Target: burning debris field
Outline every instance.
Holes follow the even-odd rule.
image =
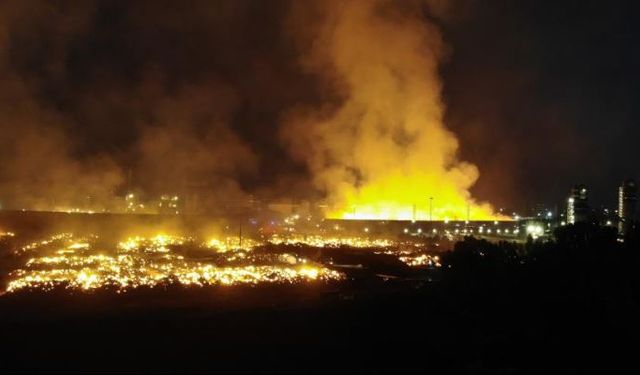
[[[275,234],[260,237],[184,235],[146,228],[143,235],[105,235],[96,233],[81,233],[70,231],[24,236],[18,230],[2,232],[0,242],[7,264],[12,264],[3,276],[5,293],[12,294],[26,291],[43,292],[59,289],[82,291],[109,290],[115,293],[124,293],[137,288],[165,287],[175,285],[190,288],[194,287],[272,284],[337,283],[354,278],[353,270],[369,270],[366,259],[343,259],[351,254],[365,258],[392,260],[392,269],[381,273],[387,275],[397,270],[435,268],[440,266],[438,256],[427,251],[427,245],[419,242],[404,242],[390,239],[316,234]]]
[[[253,254],[250,248],[240,248],[213,254],[208,258],[200,260],[180,254],[189,250],[202,252],[206,249],[220,251],[219,247],[199,246],[190,238],[160,234],[151,238],[133,237],[121,242],[114,248],[103,250],[90,239],[80,238],[75,241],[73,235],[64,236],[62,241],[61,248],[49,246],[30,248],[39,255],[28,260],[23,268],[10,273],[7,291],[12,292],[22,289],[48,289],[57,286],[80,289],[114,288],[118,291],[144,286],[152,287],[168,283],[199,286],[217,284],[229,285],[243,283],[253,284],[269,282],[286,283],[319,280],[323,281],[338,280],[343,276],[339,273],[288,254]]]
[[[34,369],[84,369],[98,362],[98,355],[116,347],[123,353],[101,369],[144,368],[157,370],[218,369],[245,367],[280,368],[269,364],[280,351],[299,353],[299,358],[283,360],[284,367],[297,368],[324,345],[334,341],[341,352],[344,348],[347,321],[358,322],[351,315],[366,317],[365,308],[383,301],[407,298],[420,290],[433,289],[441,273],[440,252],[424,240],[350,232],[324,231],[315,222],[282,220],[286,225],[276,232],[266,230],[270,222],[241,226],[236,221],[184,216],[83,214],[78,213],[4,212],[0,213],[0,328],[12,339],[0,344],[0,348],[11,360],[0,366],[4,370],[24,368],[24,363],[37,359]],[[66,363],[61,352],[74,353],[74,363]],[[250,354],[255,362],[239,365]],[[39,345],[34,348],[31,341],[38,339]],[[328,367],[336,361],[323,361]]]
[[[585,360],[599,361],[590,370],[637,362],[640,309],[640,230],[637,176],[638,140],[638,21],[630,1],[588,1],[358,0],[75,1],[0,0],[0,335],[0,372],[259,372],[430,370],[439,367],[467,372],[537,370],[542,357],[562,356],[574,373]]]

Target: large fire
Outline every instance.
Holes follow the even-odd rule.
[[[120,293],[134,288],[173,284],[193,286],[273,283],[289,283],[342,280],[344,275],[323,264],[289,252],[287,246],[306,246],[320,248],[333,248],[344,247],[368,249],[374,253],[392,255],[411,267],[436,267],[440,265],[438,256],[427,254],[425,244],[418,242],[402,242],[385,239],[349,236],[302,235],[293,233],[285,236],[274,235],[262,240],[232,237],[212,237],[205,241],[190,237],[162,233],[152,236],[131,236],[116,242],[102,239],[95,235],[79,236],[64,231],[18,247],[14,251],[14,255],[25,259],[24,264],[10,273],[5,291],[14,292],[26,289],[45,290],[61,287],[70,289],[89,290],[108,287]],[[268,252],[256,250],[270,244]],[[5,237],[15,237],[13,233],[3,233]],[[193,251],[199,252],[199,256],[188,255]]]
[[[37,252],[36,256],[29,259],[23,267],[12,272],[6,291],[13,292],[24,289],[48,290],[60,286],[72,289],[90,290],[100,288],[114,288],[119,292],[143,286],[150,287],[175,283],[187,286],[281,283],[338,280],[343,278],[342,274],[301,258],[289,255],[284,262],[282,256],[267,254],[247,255],[248,248],[235,247],[215,252],[218,256],[209,261],[193,259],[176,252],[176,247],[195,243],[193,238],[161,234],[151,237],[134,236],[118,243],[115,250],[104,249],[95,244],[96,237],[78,238],[66,232],[22,247],[18,253]],[[209,242],[203,249],[214,249],[215,245],[225,243],[219,240]]]
[[[426,253],[427,244],[419,242],[407,242],[363,237],[289,234],[285,236],[273,235],[262,240],[232,237],[212,237],[204,242],[196,238],[162,233],[152,236],[137,235],[125,238],[118,242],[102,239],[95,235],[79,236],[65,231],[17,247],[14,251],[15,256],[25,259],[23,265],[9,274],[6,292],[14,292],[26,289],[33,290],[50,290],[57,287],[84,290],[111,288],[119,293],[135,288],[174,284],[192,286],[306,282],[340,280],[345,279],[343,274],[331,269],[331,262],[325,265],[290,252],[291,247],[304,246],[319,248],[333,248],[346,247],[395,256],[410,267],[440,267],[438,256]],[[193,251],[199,252],[200,256],[189,255]],[[14,237],[14,233],[2,233],[7,236]]]
[[[458,156],[459,143],[456,137],[444,124],[444,106],[441,95],[442,84],[438,70],[444,47],[438,27],[421,16],[420,2],[390,11],[392,1],[368,1],[324,2],[323,16],[310,49],[303,60],[309,69],[332,81],[341,98],[337,105],[302,109],[290,114],[284,138],[289,141],[295,155],[307,163],[317,186],[327,193],[328,218],[350,219],[419,220],[492,220],[505,218],[495,214],[490,205],[475,201],[469,191],[480,175],[475,165],[460,160]]]
[[[468,194],[458,192],[453,188],[449,190],[444,189],[436,193],[430,194],[430,189],[420,190],[407,188],[415,178],[415,185],[427,184],[428,179],[423,179],[419,176],[412,176],[396,180],[390,179],[379,184],[382,186],[368,185],[348,197],[345,204],[327,212],[327,217],[334,219],[365,220],[415,220],[419,221],[430,220],[448,221],[475,220],[483,221],[502,220],[510,220],[509,217],[495,213],[489,204],[478,204],[468,198]]]

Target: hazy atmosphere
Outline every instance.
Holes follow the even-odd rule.
[[[598,177],[621,179],[633,174],[638,151],[630,143],[636,136],[634,98],[625,94],[634,89],[637,58],[633,20],[624,3],[561,2],[553,5],[534,1],[424,1],[304,2],[239,0],[230,2],[190,1],[180,6],[170,1],[3,2],[0,9],[0,72],[3,88],[0,109],[0,152],[12,162],[0,165],[0,203],[11,208],[47,208],[80,204],[79,200],[103,201],[134,186],[149,194],[179,193],[190,186],[208,186],[210,200],[244,200],[249,193],[264,199],[311,199],[325,201],[344,212],[354,205],[367,206],[374,195],[378,206],[395,199],[405,207],[426,205],[427,196],[437,196],[442,217],[447,215],[446,203],[465,207],[469,200],[518,209],[543,201],[559,201],[571,183],[584,182],[593,185],[595,202],[612,203],[615,189]],[[410,186],[417,192],[393,199],[387,197],[401,186]],[[596,16],[598,30],[578,28]],[[614,142],[621,146],[603,153],[603,147]],[[478,206],[478,215],[492,210]]]

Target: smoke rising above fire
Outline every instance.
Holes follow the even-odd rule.
[[[73,154],[74,140],[65,128],[70,119],[51,105],[44,105],[34,90],[38,77],[32,76],[23,76],[16,66],[23,61],[15,35],[38,25],[42,27],[21,42],[37,42],[32,39],[39,33],[51,32],[52,36],[47,47],[51,58],[43,64],[43,70],[61,80],[63,73],[61,67],[69,36],[82,31],[85,25],[85,13],[88,9],[84,5],[59,15],[60,24],[40,23],[46,20],[51,8],[44,3],[41,8],[30,8],[32,4],[3,2],[0,6],[0,202],[10,207],[53,208],[75,201],[105,202],[113,193],[112,189],[122,182],[121,170],[108,155],[98,153],[86,158],[78,158]]]
[[[273,198],[321,199],[331,217],[358,218],[437,219],[492,218],[492,207],[474,200],[468,190],[480,176],[475,165],[458,160],[459,141],[443,124],[442,84],[438,70],[446,48],[437,26],[429,20],[429,10],[442,14],[445,2],[436,1],[436,8],[422,1],[278,1],[260,2],[239,0],[226,2],[196,1],[184,8],[171,2],[114,2],[52,3],[41,1],[7,2],[0,5],[0,77],[2,84],[0,111],[0,201],[4,207],[45,209],[90,204],[109,209],[111,200],[134,188],[155,196],[166,193],[188,195],[194,188],[202,195],[197,202],[208,206],[245,200],[252,194]]]
[[[495,216],[490,205],[477,203],[468,191],[480,175],[475,165],[457,159],[459,145],[457,139],[443,124],[444,106],[441,99],[441,80],[437,71],[444,50],[442,38],[436,26],[421,17],[421,2],[407,2],[395,7],[395,1],[372,1],[324,2],[318,14],[323,18],[302,58],[303,63],[307,68],[329,80],[341,97],[338,103],[318,108],[300,108],[289,114],[283,136],[289,143],[294,153],[309,166],[316,186],[328,194],[328,216],[339,218],[368,219],[491,219]]]

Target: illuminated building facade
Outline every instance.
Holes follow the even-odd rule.
[[[618,225],[618,231],[620,235],[625,235],[631,227],[635,219],[637,203],[638,188],[636,182],[632,180],[627,180],[618,188],[618,214],[619,218]]]
[[[584,222],[588,221],[589,215],[588,195],[588,191],[585,185],[575,185],[571,190],[570,194],[567,201],[567,224],[574,224],[580,222]]]

